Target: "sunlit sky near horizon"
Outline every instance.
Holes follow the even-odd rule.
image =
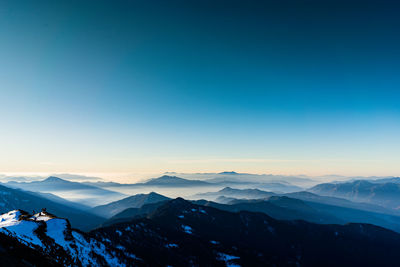
[[[0,173],[94,173],[106,176],[132,174],[146,175],[170,171],[183,172],[210,172],[231,171],[258,173],[321,175],[326,174],[400,176],[400,34],[399,5],[390,1],[129,1],[0,1]]]

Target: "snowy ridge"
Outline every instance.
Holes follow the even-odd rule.
[[[69,221],[65,219],[58,218],[51,214],[46,212],[41,212],[33,215],[21,210],[14,210],[7,213],[0,215],[0,233],[5,234],[16,239],[23,244],[51,256],[57,262],[66,266],[125,266],[126,264],[120,260],[124,253],[115,249],[111,249],[101,242],[93,238],[90,238],[79,232],[71,229]]]

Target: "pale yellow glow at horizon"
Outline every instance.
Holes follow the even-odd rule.
[[[138,160],[132,160],[116,161],[110,160],[110,165],[105,162],[92,162],[89,166],[82,163],[64,164],[55,163],[53,164],[30,164],[30,169],[25,168],[5,168],[5,166],[1,166],[0,173],[9,176],[44,176],[65,173],[98,177],[108,180],[123,182],[136,182],[147,178],[156,177],[166,172],[189,173],[216,173],[224,171],[234,171],[242,173],[282,175],[306,175],[312,177],[327,175],[360,176],[399,176],[400,172],[396,166],[396,161],[359,159],[361,160],[339,159],[290,159],[232,158],[196,159],[142,159]]]

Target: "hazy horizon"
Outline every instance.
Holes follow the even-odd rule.
[[[65,180],[64,175],[71,175],[82,176],[82,178],[76,181],[89,181],[93,179],[84,179],[87,178],[99,178],[99,181],[123,183],[134,183],[143,182],[153,178],[157,178],[164,175],[181,177],[186,179],[205,180],[213,178],[212,174],[219,174],[227,171],[215,172],[201,172],[191,173],[171,172],[152,173],[79,173],[69,172],[47,173],[16,172],[10,173],[0,172],[0,183],[3,179],[17,177],[36,178],[45,179],[51,176],[60,177]],[[280,176],[285,177],[290,177],[309,178],[315,181],[315,183],[322,182],[345,181],[355,178],[360,179],[382,178],[387,177],[399,177],[392,175],[371,175],[373,176],[355,175],[327,174],[321,175],[289,174],[259,173],[251,173],[235,172],[239,174],[244,174],[266,176],[276,176],[278,181],[280,180],[285,181],[285,179],[279,179]],[[198,176],[203,175],[204,177]]]

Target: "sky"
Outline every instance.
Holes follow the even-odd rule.
[[[257,173],[320,175],[325,174],[358,175],[400,175],[400,34],[399,6],[391,1],[218,1],[130,1],[126,0],[106,1],[0,1],[0,173],[95,173],[100,175],[145,174],[170,171],[183,172],[208,172],[231,171]]]

